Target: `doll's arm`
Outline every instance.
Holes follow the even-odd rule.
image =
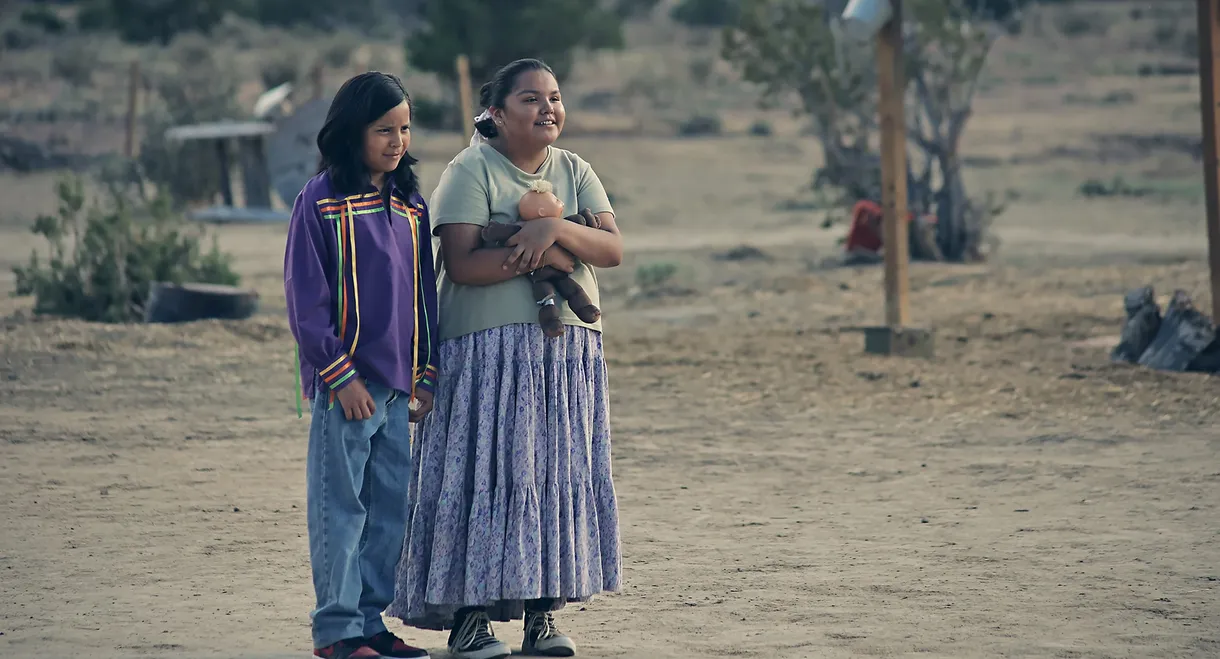
[[[599,217],[590,210],[586,208],[579,213],[567,216],[565,219],[581,226],[585,226],[596,229],[601,229],[601,221]]]
[[[493,222],[482,228],[481,237],[486,246],[497,246],[516,234],[520,229],[520,225]]]

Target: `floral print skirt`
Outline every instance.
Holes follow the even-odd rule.
[[[443,342],[440,347],[440,375],[433,410],[418,430],[413,451],[412,514],[397,571],[394,600],[386,613],[413,627],[438,630],[451,629],[453,612],[464,606],[486,606],[493,621],[522,619],[525,600],[552,598],[554,610],[569,602],[585,601],[600,592],[617,592],[621,585],[621,554],[616,494],[612,480],[607,375],[600,332],[569,326],[560,338],[548,339],[537,325],[514,324],[482,331]]]

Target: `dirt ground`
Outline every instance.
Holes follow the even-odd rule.
[[[779,208],[807,182],[819,149],[789,125],[765,139],[737,134],[695,140],[581,136],[563,141],[591,161],[615,197],[628,251],[626,264],[602,276],[626,584],[625,591],[564,612],[560,621],[589,658],[802,657],[1220,657],[1220,379],[1110,364],[1126,289],[1151,283],[1162,296],[1183,288],[1205,308],[1208,294],[1198,159],[1167,136],[1199,140],[1195,79],[1113,75],[990,88],[983,92],[966,142],[971,190],[1007,192],[1013,201],[996,226],[1003,244],[989,263],[913,266],[913,321],[937,333],[934,360],[867,357],[857,327],[882,320],[881,269],[834,267],[842,225],[823,229],[819,212]],[[307,657],[311,603],[304,507],[306,421],[295,418],[291,340],[283,316],[281,268],[284,230],[278,227],[225,227],[220,238],[264,303],[253,320],[168,326],[109,326],[34,317],[29,299],[0,298],[0,652],[9,657]],[[11,289],[10,269],[36,246],[27,226],[28,216],[0,221],[0,292]],[[1150,197],[1085,199],[1075,193],[1080,182],[1119,175],[1161,187]],[[457,135],[419,135],[414,149],[429,189],[458,144]],[[42,199],[50,176],[3,180],[5,199]],[[1130,89],[1131,103],[1079,106],[1069,96],[1104,95]],[[636,276],[663,266],[677,272],[665,285],[642,290]],[[445,657],[443,634],[407,631],[407,637]],[[501,637],[518,647],[520,629],[501,624]],[[1001,51],[1000,64],[1022,60]]]

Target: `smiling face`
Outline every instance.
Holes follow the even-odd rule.
[[[493,109],[493,116],[497,122],[497,129],[506,141],[524,148],[542,148],[555,142],[562,131],[565,118],[565,112],[557,81],[552,74],[544,70],[531,70],[519,74],[512,89],[504,101],[504,107]]]
[[[392,109],[366,127],[364,139],[364,160],[374,184],[380,187],[387,174],[394,171],[409,148],[411,115],[408,103],[404,101],[399,105]]]

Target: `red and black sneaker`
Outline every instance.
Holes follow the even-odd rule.
[[[357,637],[339,641],[329,646],[314,649],[314,656],[324,659],[381,659],[382,655],[368,646],[362,638]]]
[[[391,632],[385,631],[364,640],[365,645],[373,649],[383,657],[387,657],[399,659],[429,659],[429,653],[424,649],[415,647],[406,643]]]

